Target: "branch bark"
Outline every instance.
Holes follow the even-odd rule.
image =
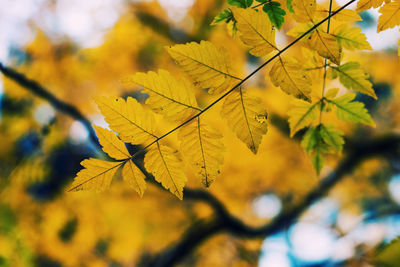
[[[12,80],[18,84],[31,92],[35,95],[49,102],[54,108],[60,112],[65,114],[76,120],[80,121],[84,126],[88,132],[91,140],[96,146],[100,147],[96,134],[89,120],[74,106],[70,104],[60,100],[53,94],[39,83],[26,77],[26,76],[11,68],[4,66],[0,61],[0,71],[5,76]]]
[[[225,232],[243,238],[263,238],[267,236],[283,230],[294,223],[306,209],[325,195],[339,182],[348,174],[352,172],[357,165],[366,159],[377,156],[381,156],[386,158],[399,157],[400,151],[400,136],[396,135],[389,135],[382,137],[357,143],[353,142],[347,149],[348,155],[338,164],[337,168],[321,181],[318,186],[313,189],[304,197],[300,203],[284,211],[271,222],[261,226],[253,226],[245,224],[239,219],[230,214],[222,204],[213,196],[208,194],[208,192],[195,192],[192,190],[185,191],[185,198],[206,200],[209,205],[213,207],[215,213],[213,218],[208,220],[203,220],[198,223],[201,227],[192,226],[187,230],[178,242],[169,246],[159,253],[146,263],[147,266],[162,267],[172,266],[182,260],[196,248],[200,244],[217,233]]]

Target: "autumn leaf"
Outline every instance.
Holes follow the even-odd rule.
[[[223,163],[223,153],[225,149],[221,139],[222,139],[222,135],[213,129],[200,122],[200,118],[197,119],[186,125],[181,128],[178,134],[179,140],[181,140],[181,150],[183,154],[187,159],[187,160],[192,166],[195,172],[196,177],[200,179],[204,186],[208,187],[220,173],[220,168]]]
[[[358,123],[362,123],[370,126],[375,127],[375,124],[368,112],[363,103],[355,101],[353,101],[356,95],[352,93],[347,93],[333,100],[326,100],[336,106],[336,114],[339,119],[346,122]]]
[[[81,165],[85,168],[79,171],[68,191],[72,191],[89,190],[99,192],[101,192],[109,188],[113,177],[119,166],[121,166],[123,162],[114,162],[106,161],[92,158],[82,161]]]
[[[302,35],[311,29],[314,25],[313,23],[309,22],[307,23],[298,23],[295,27],[291,28],[288,32],[285,33],[288,35],[296,38]],[[312,31],[306,35],[305,38],[307,38],[315,31]]]
[[[289,57],[279,57],[279,60],[277,60],[271,69],[269,73],[272,82],[275,86],[279,86],[285,93],[295,96],[294,97],[308,100],[310,97],[312,81],[302,66],[295,58]]]
[[[312,103],[297,99],[293,101],[292,106],[288,112],[289,120],[288,120],[290,128],[290,136],[293,137],[295,133],[304,128],[311,125],[318,117],[318,113],[320,109],[320,102]]]
[[[145,167],[148,171],[152,173],[157,181],[162,184],[163,187],[167,189],[180,199],[182,200],[183,196],[183,188],[185,184],[187,179],[183,171],[183,165],[172,148],[160,144],[156,141],[156,146],[151,147],[145,156],[144,161]]]
[[[97,97],[95,100],[101,112],[104,116],[106,121],[112,130],[120,134],[119,137],[122,141],[136,144],[140,144],[150,142],[157,138],[154,134],[155,130],[154,119],[151,113],[143,109],[143,108],[133,97],[128,97],[126,101],[122,98],[106,97]]]
[[[116,136],[114,132],[100,127],[98,126],[92,126],[95,128],[99,141],[102,146],[102,150],[108,154],[111,157],[117,160],[121,160],[126,159],[130,157],[130,155],[124,143]]]
[[[336,37],[339,44],[343,47],[350,50],[361,49],[365,49],[370,50],[372,49],[365,35],[361,33],[361,29],[355,27],[351,27],[350,25],[345,23],[334,29],[332,35]]]
[[[261,99],[250,95],[245,92],[243,92],[241,88],[237,91],[234,91],[225,98],[220,115],[227,121],[228,125],[238,138],[243,141],[252,152],[256,155],[263,136],[267,131],[267,122],[266,124],[267,115],[266,111],[262,103]]]
[[[334,63],[338,65],[340,65],[341,57],[341,49],[336,38],[333,35],[317,30],[315,31],[314,31],[309,42],[309,46],[313,49],[317,51],[319,55],[330,60]]]
[[[294,12],[294,17],[297,22],[313,22],[313,20],[317,5],[315,0],[292,0],[292,5]]]
[[[235,81],[240,81],[241,79],[236,77],[233,72],[229,55],[225,49],[216,47],[211,42],[205,41],[201,41],[200,44],[193,42],[185,44],[181,44],[166,48],[168,52],[178,65],[194,80],[196,84],[202,88],[209,88],[209,94],[219,94],[224,92],[230,88]]]
[[[384,5],[378,10],[381,14],[378,20],[377,32],[379,33],[380,32],[386,29],[396,27],[394,26],[400,25],[400,0],[396,0],[396,1],[391,2]]]
[[[371,8],[377,8],[383,4],[384,0],[359,0],[357,4],[357,12],[359,12],[370,9]]]
[[[277,50],[275,42],[275,31],[271,23],[266,14],[262,12],[258,12],[253,9],[234,9],[233,11],[237,22],[237,26],[238,30],[241,34],[241,39],[243,43],[251,47],[250,53],[255,56],[264,56],[275,50]]]
[[[145,176],[140,169],[136,166],[132,160],[128,160],[124,165],[122,169],[122,174],[123,180],[129,184],[138,194],[142,197],[146,189]]]
[[[370,96],[377,99],[374,89],[372,87],[372,83],[368,79],[369,75],[364,72],[361,68],[359,62],[348,62],[338,67],[331,66],[339,75],[339,79],[342,84],[347,88]]]
[[[359,14],[355,11],[351,9],[343,9],[334,16],[332,18],[337,21],[344,22],[362,21],[362,19]],[[328,13],[325,15],[328,16]],[[328,12],[328,10],[325,11]]]
[[[167,70],[160,70],[156,73],[151,71],[147,73],[137,73],[134,75],[123,80],[126,83],[134,83],[143,86],[143,92],[150,94],[145,103],[155,112],[163,115],[168,119],[174,121],[182,121],[194,115],[200,111],[198,107],[194,93],[194,88],[192,84],[185,79],[175,79]]]

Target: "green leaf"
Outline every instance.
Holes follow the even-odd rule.
[[[334,104],[336,107],[336,114],[339,119],[343,121],[357,123],[361,123],[375,127],[375,124],[363,103],[355,101],[352,101],[356,95],[352,93],[347,93],[333,100],[326,99],[328,102]]]
[[[271,1],[271,2],[266,3],[263,7],[263,11],[268,14],[268,16],[273,25],[279,30],[280,30],[284,21],[284,17],[286,14],[286,12],[279,6],[281,5],[280,3]]]
[[[295,13],[294,12],[292,4],[292,0],[287,0],[286,4],[288,9],[291,13]]]
[[[372,88],[372,84],[367,78],[370,76],[364,72],[360,67],[360,64],[357,62],[349,62],[337,67],[332,66],[332,68],[338,72],[340,81],[346,88],[354,90],[370,96],[377,99],[374,89]]]
[[[317,118],[320,105],[320,102],[314,103],[313,104],[302,100],[294,100],[292,108],[289,110],[288,114],[289,116],[290,136],[292,136],[298,131],[305,127],[310,126]]]
[[[339,152],[342,150],[344,142],[343,135],[343,133],[335,128],[334,126],[330,125],[320,125],[320,134],[322,138],[322,139],[325,143],[326,144],[335,151]]]
[[[322,153],[317,152],[312,158],[312,163],[314,167],[315,168],[318,175],[319,175],[322,169],[324,164],[324,160],[321,154]]]
[[[229,9],[225,9],[215,17],[212,23],[212,25],[214,25],[221,22],[229,23],[231,20],[235,22],[235,19],[231,10]]]
[[[253,2],[253,0],[228,0],[228,4],[241,8],[247,8],[251,6]]]
[[[302,146],[309,155],[312,156],[312,163],[318,174],[319,174],[323,166],[323,154],[333,153],[341,151],[344,143],[343,137],[343,133],[338,130],[332,125],[327,125],[319,124],[318,126],[309,128],[303,137],[301,144]]]

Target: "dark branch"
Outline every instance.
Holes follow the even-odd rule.
[[[193,226],[189,228],[178,242],[168,247],[152,258],[147,264],[149,266],[163,267],[172,266],[180,261],[193,251],[200,244],[207,239],[220,232],[226,232],[242,238],[261,238],[281,231],[295,222],[304,211],[314,203],[325,195],[340,181],[348,174],[352,172],[357,165],[366,159],[377,156],[381,156],[386,158],[399,157],[400,140],[400,136],[393,135],[383,137],[358,143],[353,142],[350,146],[347,147],[348,155],[338,164],[337,168],[326,177],[296,205],[288,209],[283,212],[271,222],[259,227],[250,226],[230,214],[222,204],[213,196],[206,192],[197,192],[193,190],[185,190],[185,197],[188,198],[206,201],[214,209],[215,213],[213,218],[209,220],[199,222],[200,227]]]
[[[67,115],[76,120],[80,121],[84,126],[88,132],[91,140],[96,146],[100,146],[95,132],[90,122],[77,108],[72,105],[60,100],[54,95],[49,91],[37,82],[28,78],[24,75],[9,67],[4,66],[0,61],[0,70],[4,75],[17,83],[37,96],[44,99],[50,103],[55,109]]]

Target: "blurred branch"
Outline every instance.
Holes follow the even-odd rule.
[[[157,267],[172,266],[180,261],[205,240],[220,232],[225,232],[243,238],[263,238],[267,236],[283,230],[295,222],[304,211],[323,196],[349,173],[360,163],[369,158],[377,156],[381,156],[386,158],[399,157],[400,141],[400,136],[396,135],[388,135],[383,137],[377,138],[362,142],[353,142],[350,147],[347,147],[348,155],[338,164],[337,168],[326,177],[313,189],[296,205],[284,211],[271,222],[257,227],[245,224],[240,220],[229,213],[223,205],[214,197],[207,192],[197,192],[193,190],[185,190],[185,198],[189,198],[206,200],[213,208],[215,212],[214,217],[208,220],[202,220],[188,229],[178,242],[169,246],[149,260],[145,265]]]
[[[211,29],[210,25],[214,18],[218,13],[225,1],[217,0],[212,2],[213,6],[208,8],[207,12],[202,16],[202,20],[198,25],[196,32],[190,34],[179,28],[170,24],[170,23],[152,14],[139,10],[135,12],[135,14],[142,24],[150,28],[155,32],[169,39],[175,43],[183,43],[195,41],[196,42],[200,42],[201,40],[208,39],[208,36]]]
[[[37,82],[26,77],[25,75],[18,72],[12,68],[4,66],[0,61],[0,71],[5,76],[12,80],[35,95],[49,102],[56,110],[69,116],[76,120],[80,121],[84,126],[88,132],[91,140],[95,145],[100,146],[95,132],[89,120],[74,106],[70,104],[60,100],[48,90],[41,85]]]

